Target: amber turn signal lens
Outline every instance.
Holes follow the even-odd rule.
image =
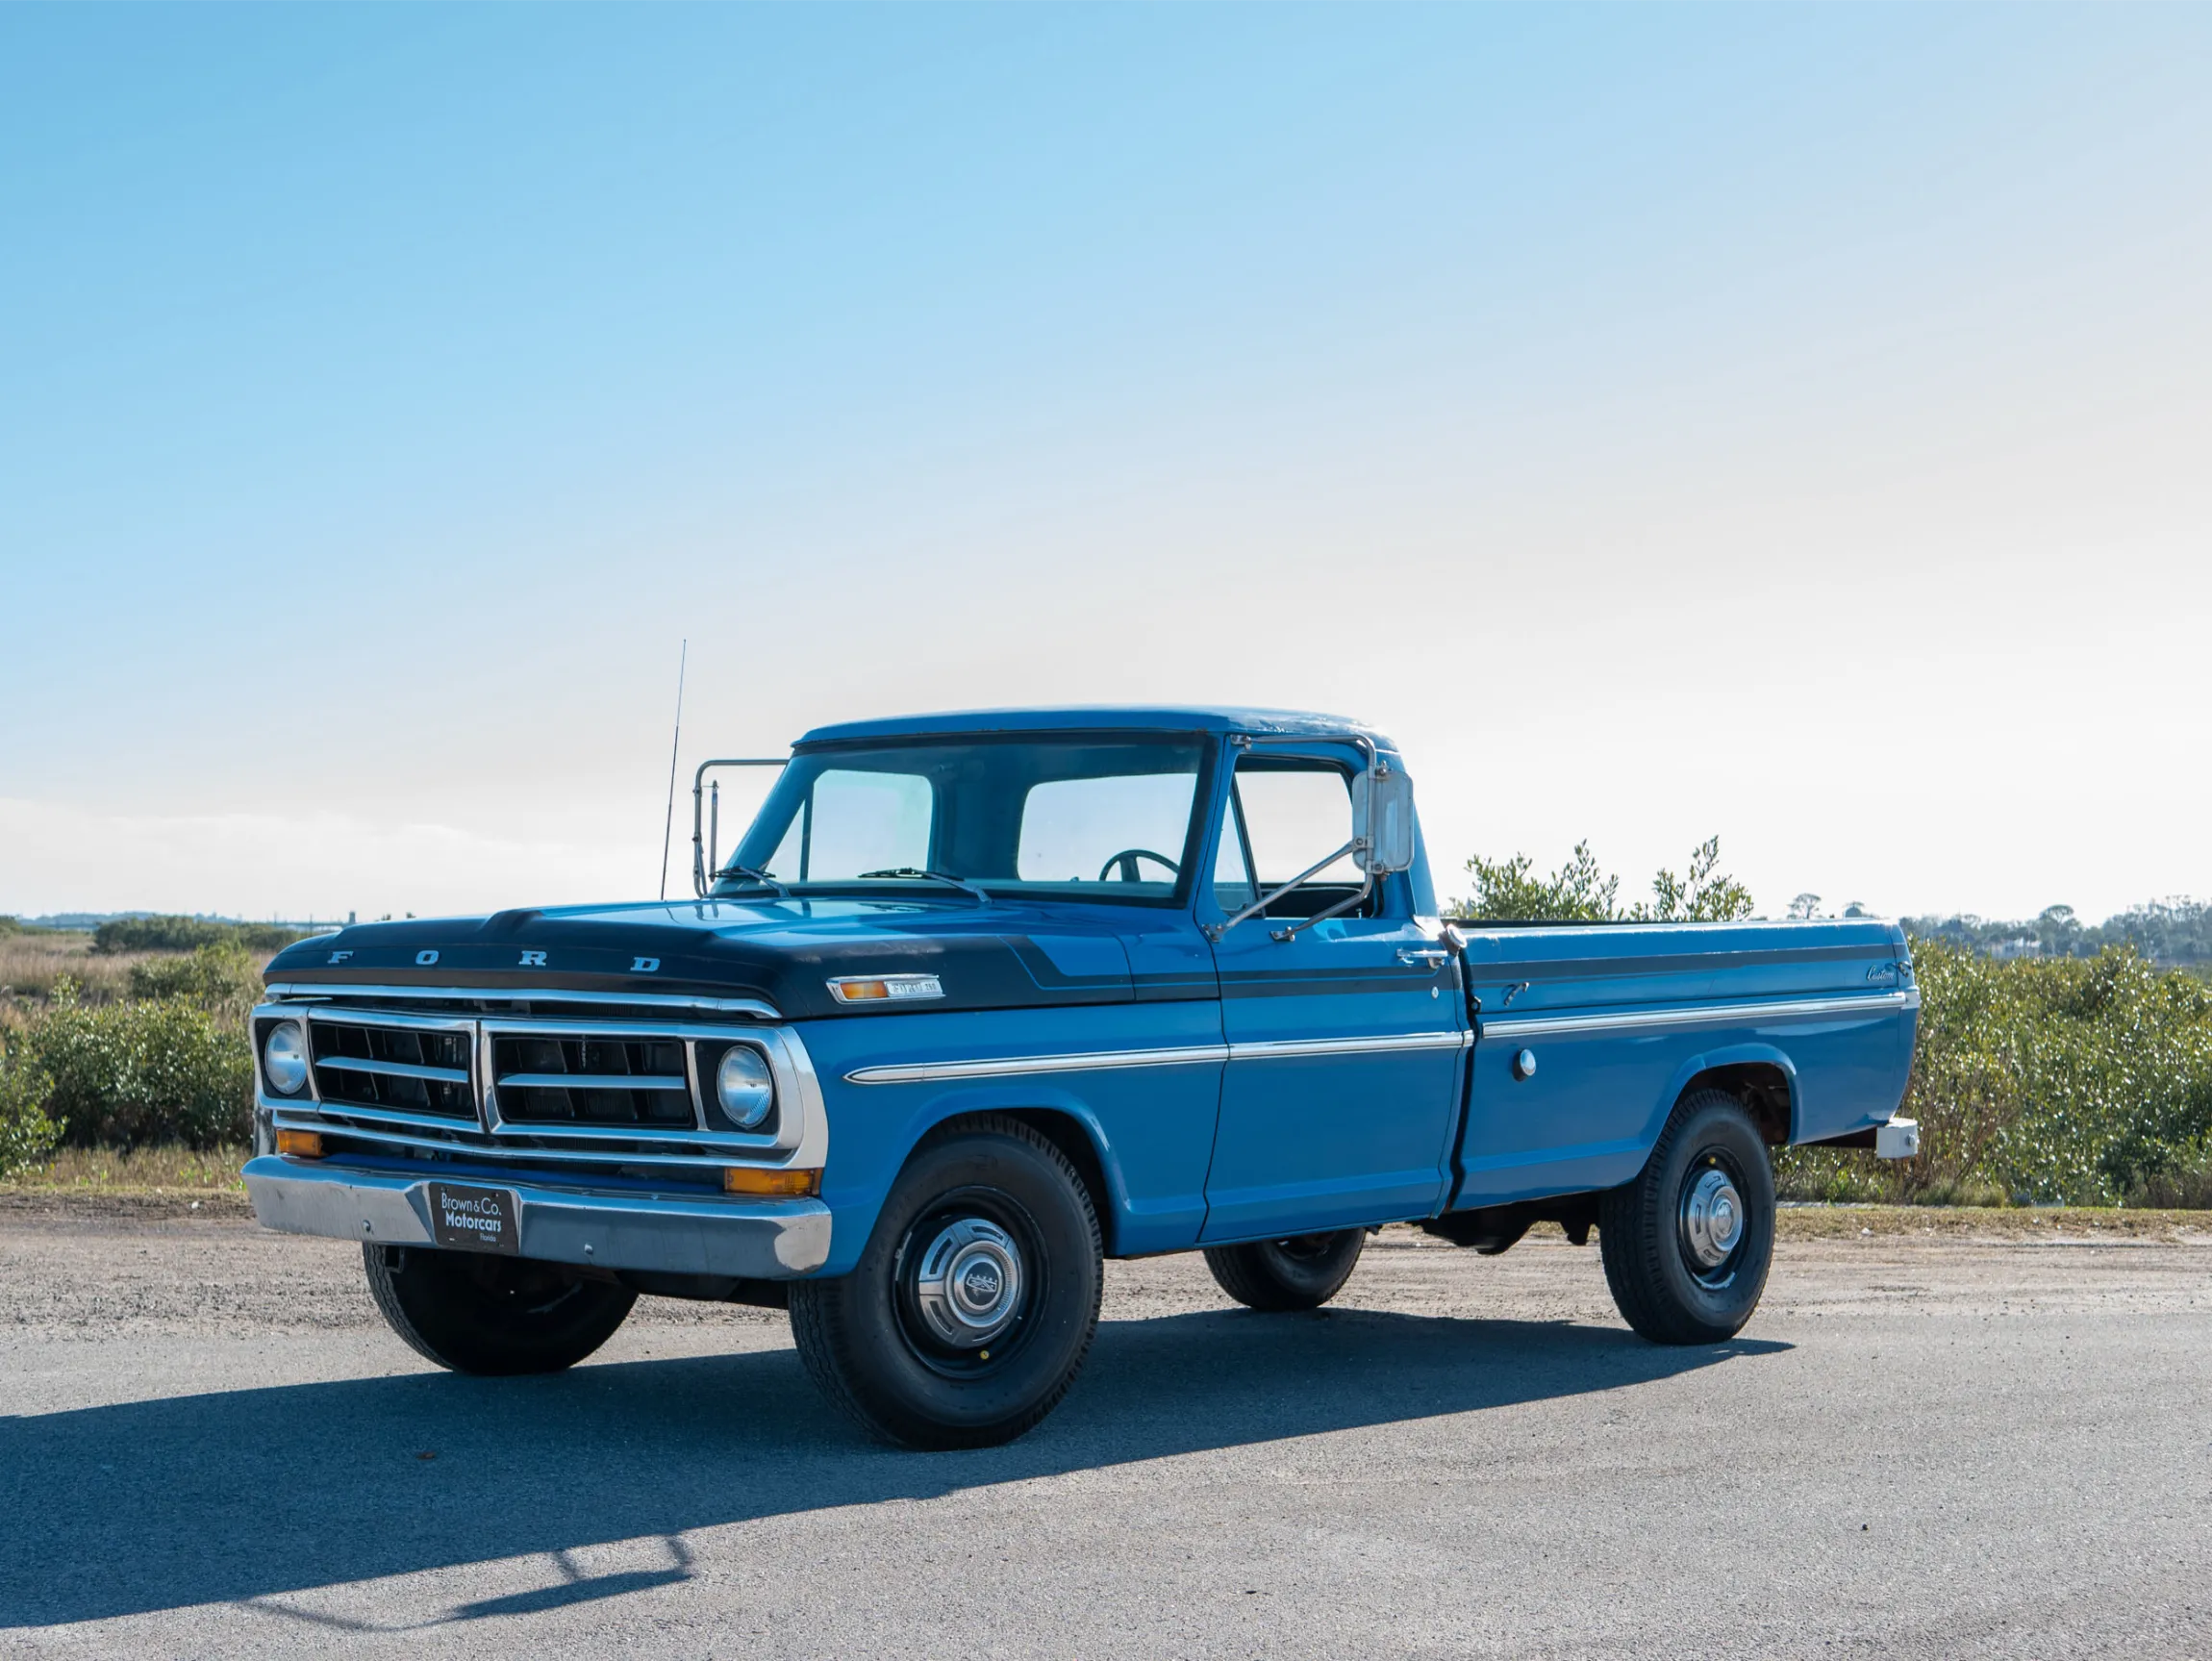
[[[819,1170],[779,1170],[751,1167],[727,1167],[723,1173],[723,1188],[729,1194],[761,1196],[812,1196],[818,1193],[820,1177]]]
[[[841,1004],[868,1003],[878,1001],[905,1002],[942,999],[944,995],[941,978],[935,974],[902,973],[878,976],[842,976],[830,978],[826,984],[834,998]]]
[[[277,1150],[279,1154],[297,1158],[321,1158],[324,1153],[322,1139],[319,1133],[301,1130],[282,1129],[277,1132]]]

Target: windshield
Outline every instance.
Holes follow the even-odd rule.
[[[1183,870],[1194,840],[1204,741],[1196,736],[1072,735],[907,742],[817,750],[794,756],[729,862],[728,889],[745,886],[739,866],[792,887],[941,887],[931,877],[959,879],[997,894],[1169,903],[1181,898]]]

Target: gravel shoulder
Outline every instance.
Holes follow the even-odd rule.
[[[2002,1238],[2079,1235],[2090,1238],[2130,1238],[2186,1243],[2197,1238],[2212,1239],[2212,1211],[2054,1207],[2049,1208],[1998,1208],[1792,1204],[1780,1212],[1777,1233],[1783,1241],[1834,1239],[1870,1234]],[[244,1193],[234,1189],[107,1189],[0,1183],[0,1228],[12,1221],[99,1225],[252,1219],[252,1208]],[[1539,1225],[1537,1238],[1558,1234],[1552,1225]]]
[[[2000,1213],[1792,1212],[1761,1312],[1737,1342],[1704,1350],[1660,1350],[1621,1327],[1595,1254],[1549,1234],[1488,1260],[1398,1228],[1377,1237],[1340,1304],[1311,1317],[1258,1317],[1228,1305],[1193,1256],[1110,1265],[1104,1326],[1085,1378],[1054,1420],[1010,1449],[916,1457],[865,1445],[812,1396],[775,1313],[648,1299],[599,1358],[557,1379],[470,1381],[428,1370],[384,1329],[348,1244],[274,1237],[214,1205],[0,1195],[0,1646],[23,1653],[289,1653],[307,1643],[421,1652],[1109,1655],[2183,1654],[2212,1648],[2212,1233],[2193,1219]]]

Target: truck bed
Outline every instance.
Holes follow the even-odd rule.
[[[1455,924],[1474,1036],[1455,1163],[1452,1209],[1608,1187],[1629,1179],[1642,1165],[1675,1101],[1701,1080],[1727,1087],[1760,1104],[1770,1141],[1798,1145],[1850,1136],[1889,1118],[1903,1094],[1920,1001],[1902,931],[1887,920],[1845,920],[1695,924]]]

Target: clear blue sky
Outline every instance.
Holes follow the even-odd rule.
[[[649,893],[656,879],[678,640],[691,640],[685,755],[763,751],[827,718],[982,703],[1225,698],[1365,714],[1407,745],[1440,864],[1523,847],[1548,865],[1585,835],[1633,888],[1712,831],[1769,910],[1803,888],[1888,910],[2109,908],[2212,884],[2204,645],[2212,613],[2212,13],[2200,9],[258,9],[0,8],[0,912],[149,907],[290,915],[446,909]]]

